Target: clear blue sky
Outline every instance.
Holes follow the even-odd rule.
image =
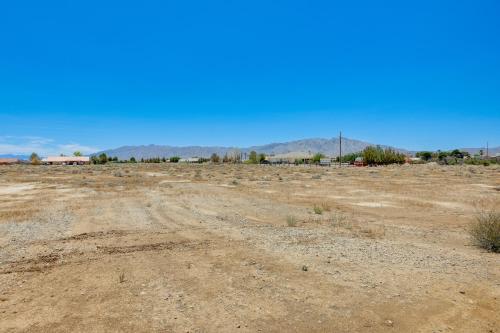
[[[496,1],[272,1],[19,1],[3,1],[0,7],[0,153],[24,153],[34,148],[49,153],[79,148],[85,151],[138,144],[203,145],[244,146],[312,137],[332,137],[342,130],[347,137],[410,149],[442,149],[484,146],[487,139],[492,146],[500,144],[500,3]]]

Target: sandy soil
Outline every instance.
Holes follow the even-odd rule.
[[[371,168],[272,167],[268,166],[216,165],[137,164],[75,167],[51,166],[0,166],[0,331],[9,332],[392,332],[500,332],[500,256],[474,247],[468,238],[467,229],[479,207],[500,208],[500,168],[493,166],[403,166]]]

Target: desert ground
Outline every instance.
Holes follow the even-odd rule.
[[[413,165],[367,168],[237,165],[186,165],[166,164],[124,164],[85,166],[0,166],[0,332],[500,332],[500,255],[487,252],[473,245],[467,231],[478,209],[500,209],[500,167]]]

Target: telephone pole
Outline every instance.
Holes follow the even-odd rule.
[[[340,130],[339,139],[339,167],[341,167],[342,163],[342,134]]]
[[[489,155],[489,144],[487,141],[486,150],[486,156],[488,159]]]

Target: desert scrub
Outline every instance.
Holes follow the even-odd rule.
[[[474,244],[487,250],[493,252],[500,252],[500,211],[483,211],[477,214],[475,221],[472,225],[469,231]]]
[[[316,205],[314,205],[313,209],[314,213],[320,215],[322,214],[324,209],[323,208],[323,207]]]
[[[321,207],[324,211],[329,212],[331,211],[331,208],[328,202],[323,202],[322,204],[321,202]]]
[[[295,227],[297,224],[297,219],[293,216],[287,216],[286,218],[287,226],[291,227]]]
[[[332,213],[330,219],[330,224],[334,227],[345,227],[350,226],[346,215],[340,211],[336,211]]]

